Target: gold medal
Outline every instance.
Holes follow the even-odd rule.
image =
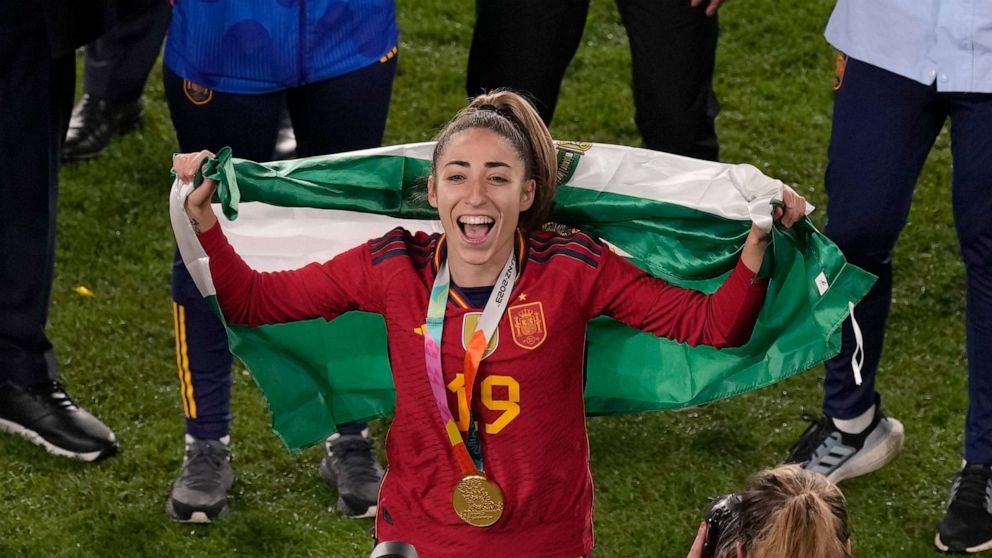
[[[478,527],[489,527],[498,521],[503,511],[504,506],[502,494],[496,484],[479,475],[465,475],[455,488],[452,499],[453,506],[457,515],[468,524]]]

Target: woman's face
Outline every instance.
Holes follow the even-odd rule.
[[[533,179],[525,179],[525,165],[509,142],[501,136],[487,129],[471,128],[453,135],[438,158],[436,167],[428,182],[428,198],[431,205],[438,209],[447,238],[449,267],[456,282],[463,286],[477,286],[493,284],[500,270],[512,251],[514,236],[521,212],[527,210],[533,202],[535,183]]]

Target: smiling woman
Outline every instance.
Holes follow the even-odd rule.
[[[448,263],[454,282],[463,287],[493,285],[502,266],[513,251],[513,238],[521,213],[533,206],[536,180],[528,177],[525,164],[510,143],[496,133],[484,128],[472,128],[459,133],[449,141],[440,158],[439,165],[428,180],[428,200],[433,207],[437,208],[445,231],[450,231],[448,238]]]
[[[755,277],[768,243],[768,232],[753,226],[735,268],[719,289],[709,295],[675,286],[647,274],[585,233],[542,231],[554,197],[555,153],[550,135],[530,104],[512,92],[500,92],[475,99],[438,135],[428,187],[428,200],[439,212],[444,234],[413,233],[399,228],[326,261],[291,271],[261,273],[251,269],[229,244],[209,204],[216,184],[208,178],[186,198],[186,211],[206,255],[220,307],[229,323],[254,326],[321,317],[329,320],[354,309],[384,315],[396,397],[396,411],[386,446],[390,467],[380,491],[375,534],[378,539],[410,542],[423,557],[496,556],[574,558],[591,553],[593,495],[583,401],[583,351],[587,322],[604,314],[632,327],[692,345],[737,346],[747,341],[764,298],[766,282]],[[192,181],[206,154],[179,155],[173,162],[178,181]],[[780,220],[789,227],[804,213],[804,200],[786,188]]]

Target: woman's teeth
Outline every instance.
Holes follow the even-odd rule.
[[[484,239],[494,225],[495,221],[493,218],[486,216],[463,216],[458,219],[459,226],[468,240],[480,240]]]

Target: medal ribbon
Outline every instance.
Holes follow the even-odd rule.
[[[441,340],[443,331],[444,317],[450,285],[450,276],[447,265],[444,261],[439,268],[431,292],[428,306],[424,339],[426,367],[430,386],[439,412],[463,475],[480,475],[479,469],[467,450],[462,434],[448,407],[445,383],[443,377],[441,357]],[[467,405],[470,413],[475,378],[483,355],[495,331],[508,303],[516,270],[515,258],[512,251],[489,298],[468,346],[463,365]]]

